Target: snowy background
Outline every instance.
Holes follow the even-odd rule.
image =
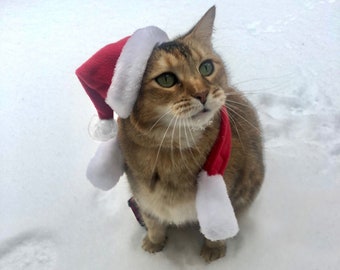
[[[340,261],[340,74],[340,1],[294,0],[162,1],[76,1],[1,0],[0,12],[0,270],[48,270],[169,269],[278,269],[339,269]],[[145,232],[137,223],[127,205],[129,190],[124,176],[115,189],[108,192],[97,191],[85,178],[87,164],[98,144],[88,137],[87,126],[95,110],[74,74],[75,69],[101,47],[130,34],[138,28],[150,25],[157,25],[173,37],[188,30],[213,3],[217,5],[214,41],[216,50],[222,55],[228,66],[231,76],[231,82],[247,94],[259,110],[265,134],[266,170],[265,184],[252,208],[241,221],[241,234],[228,242],[227,257],[208,265],[198,256],[202,239],[198,233],[192,230],[171,231],[168,243],[163,252],[153,255],[144,252],[140,246]]]

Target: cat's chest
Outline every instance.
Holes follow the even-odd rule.
[[[158,160],[155,167],[143,181],[138,181],[138,189],[137,196],[142,208],[147,212],[167,223],[178,225],[189,223],[197,222],[197,215],[195,205],[195,200],[197,188],[197,174],[200,169],[202,161],[196,157],[196,160],[190,159],[189,157],[185,159],[181,154],[175,152],[171,153],[164,153],[158,155]]]
[[[197,192],[191,191],[187,191],[187,193],[182,193],[172,194],[158,186],[155,188],[154,192],[150,192],[146,190],[141,189],[137,197],[139,202],[142,209],[151,215],[156,217],[163,222],[170,224],[176,225],[180,225],[197,222],[197,216],[195,204],[195,198],[194,194]]]
[[[197,216],[195,202],[197,187],[197,176],[204,164],[207,156],[216,137],[215,131],[204,134],[201,133],[198,140],[198,133],[194,134],[189,131],[178,132],[171,133],[170,139],[166,136],[161,137],[161,141],[155,144],[154,142],[146,143],[149,139],[144,141],[143,136],[135,136],[134,133],[129,133],[123,127],[120,136],[122,149],[128,169],[128,176],[131,188],[142,210],[167,223],[179,225],[189,223],[197,222]],[[176,134],[185,140],[176,140]]]

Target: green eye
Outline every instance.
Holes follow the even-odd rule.
[[[206,76],[210,76],[214,71],[214,66],[212,61],[211,60],[207,60],[205,61],[200,65],[199,70],[199,71],[201,74],[202,75],[206,77]]]
[[[165,88],[169,88],[175,85],[178,81],[178,80],[175,74],[167,72],[168,73],[164,73],[155,78],[156,82],[161,86]]]

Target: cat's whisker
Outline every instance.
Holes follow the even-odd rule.
[[[187,119],[183,113],[184,109],[182,107],[179,113],[179,114],[183,116],[181,117],[180,122],[181,126],[185,127],[184,128],[184,132],[186,137],[187,146],[189,149],[191,145],[189,139],[188,141],[187,137],[188,139],[186,129],[190,126],[188,122],[188,117]],[[195,142],[194,139],[193,142]]]
[[[260,134],[261,134],[261,131],[253,124],[246,119],[246,118],[236,111],[237,110],[240,108],[230,105],[229,103],[228,107],[227,104],[226,105],[227,107],[228,109],[239,117],[252,127]]]
[[[188,136],[186,131],[188,127],[185,123],[184,130],[185,136],[188,147],[189,150],[193,159],[193,160],[198,167],[200,167],[201,166],[197,160],[196,159],[194,154],[192,150],[192,148],[190,144]]]
[[[179,133],[178,131],[179,135],[179,141],[178,139],[179,143],[179,151],[181,152],[182,149],[181,144],[181,133],[182,123],[182,119],[180,119],[179,124]]]
[[[258,129],[256,127],[243,116],[241,114],[244,111],[240,110],[237,106],[234,106],[230,104],[225,104],[226,107],[228,111],[228,115],[230,119],[232,117],[236,124],[237,123],[239,127],[243,128],[242,123],[244,122],[252,127],[256,128],[257,131]],[[236,118],[240,118],[244,121],[243,122],[238,119]],[[241,112],[241,113],[238,113],[237,110]]]
[[[187,128],[189,128],[186,122],[186,119],[183,119],[184,125],[183,124],[184,130],[184,132],[187,145],[188,148],[191,149],[191,145],[189,140],[187,132]]]
[[[248,95],[253,95],[268,94],[272,94],[274,88],[275,89],[279,89],[284,87],[282,85],[278,85],[278,86],[269,87],[253,89],[244,89],[243,88],[242,93]]]
[[[157,120],[148,131],[146,134],[149,134],[152,130],[165,116],[171,112],[171,109],[169,109],[169,110],[159,117]]]
[[[235,108],[238,106],[236,105],[244,106],[242,107],[248,108],[252,110],[254,109],[252,108],[256,108],[256,110],[260,113],[265,115],[271,118],[273,117],[268,113],[260,109],[258,105],[253,103],[253,106],[243,103],[237,102],[233,100],[227,99],[226,102],[227,103],[226,106],[228,106],[228,103],[232,103],[235,104]]]
[[[200,153],[199,148],[198,150],[197,144],[193,137],[194,136],[191,136],[193,141],[190,144],[190,140],[187,131],[188,129],[190,132],[190,126],[186,123],[188,122],[186,118],[185,120],[185,126],[184,133],[185,131],[185,136],[188,146],[188,148],[193,158],[193,160],[196,164],[196,165],[200,166],[200,164],[195,157],[195,154],[193,152],[193,148],[194,146],[199,153]]]
[[[248,108],[252,108],[253,107],[249,105],[244,103],[234,101],[234,100],[227,99],[226,102],[227,103],[231,103],[243,106]]]
[[[235,127],[236,132],[240,142],[242,148],[244,152],[245,150],[244,145],[238,129],[237,124],[233,116],[229,114],[229,118],[233,127]],[[222,113],[225,113],[223,110]]]
[[[238,92],[232,93],[227,93],[226,97],[227,96],[228,99],[228,96],[242,96],[247,95],[245,96],[254,95],[259,95],[267,93],[268,93],[270,92],[265,92],[261,91],[261,88],[257,93],[256,91],[250,92],[244,91],[237,93]]]
[[[283,82],[277,83],[271,86],[259,88],[251,89],[243,87],[241,93],[233,92],[235,93],[226,93],[229,94],[233,94],[235,95],[243,93],[243,94],[250,95],[266,94],[267,93],[271,94],[273,93],[273,89],[281,89],[289,87],[289,86],[291,83],[290,81],[287,81]]]
[[[167,129],[165,131],[159,146],[156,156],[155,163],[153,169],[153,173],[154,173],[156,168],[159,156],[162,146],[163,143],[166,137],[168,131],[171,126],[172,123],[176,116],[173,116],[173,117],[169,123]]]
[[[197,144],[192,132],[191,128],[189,127],[191,126],[189,122],[189,119],[186,118],[186,123],[189,128],[188,127],[189,133],[190,134],[193,144],[194,148],[198,151],[199,154],[202,154],[197,146]]]
[[[179,150],[181,157],[182,160],[184,165],[190,173],[192,175],[194,175],[193,171],[190,168],[187,164],[186,159],[182,152],[181,139],[181,128],[183,125],[183,119],[180,119],[180,121],[179,126],[180,124],[179,133]],[[186,126],[185,128],[184,126],[184,132],[185,130]],[[190,147],[189,150],[191,151]]]
[[[174,140],[174,136],[176,128],[177,122],[179,118],[178,116],[174,116],[176,117],[172,132],[171,141],[171,160],[172,164],[175,164],[174,159],[174,144],[173,146]]]
[[[292,78],[295,74],[293,73],[289,73],[284,75],[279,76],[265,77],[255,78],[246,80],[233,83],[231,84],[234,86],[235,86],[246,83],[258,81],[264,81],[266,82],[275,79],[281,79]]]

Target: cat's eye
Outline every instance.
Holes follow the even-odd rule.
[[[199,67],[199,71],[201,74],[202,75],[206,77],[206,76],[210,76],[214,71],[214,66],[212,61],[211,60],[207,60],[202,63],[201,64]]]
[[[175,74],[169,72],[165,72],[167,73],[164,73],[155,78],[155,81],[161,86],[165,88],[169,88],[175,85],[178,81],[178,80]]]

